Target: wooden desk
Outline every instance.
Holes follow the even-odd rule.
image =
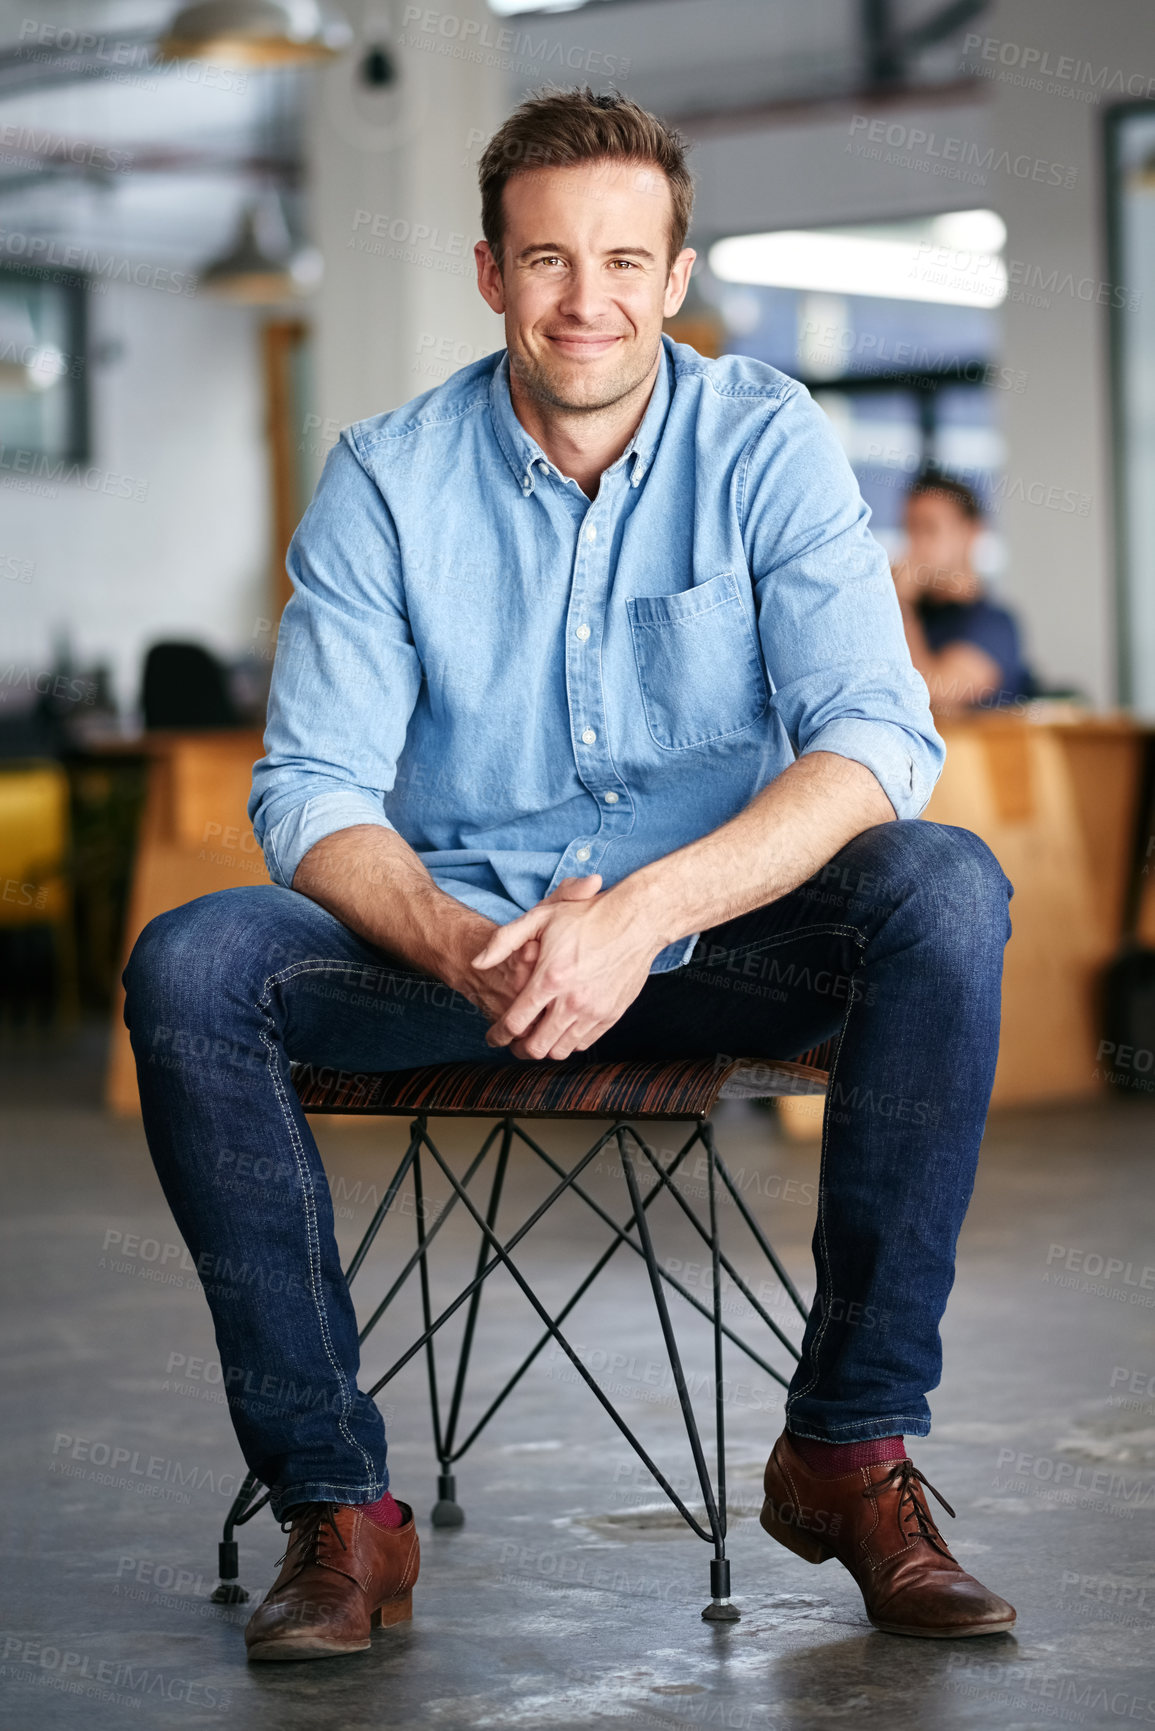
[[[1000,1105],[1093,1098],[1102,1091],[1096,1056],[1100,1034],[1099,985],[1104,968],[1120,944],[1146,733],[1127,717],[1085,715],[1065,721],[1032,718],[1026,715],[990,714],[943,721],[939,727],[948,749],[947,764],[924,815],[927,819],[970,828],[988,843],[1016,888],[1011,904],[1012,936],[1005,954],[1002,1035],[992,1103]]]
[[[924,817],[974,830],[988,843],[1016,888],[1011,907],[1013,932],[1005,957],[1002,1041],[992,1103],[1002,1105],[1092,1098],[1101,1091],[1096,1064],[1099,977],[1119,944],[1143,753],[1150,735],[1127,718],[1075,714],[1065,721],[1044,709],[1023,714],[990,713],[940,722],[948,760]],[[125,959],[142,927],[155,915],[219,888],[270,881],[245,813],[253,763],[262,753],[261,735],[248,731],[148,735],[149,786],[126,921]],[[135,1075],[117,987],[107,1099],[117,1111],[138,1111]],[[789,1123],[805,1134],[817,1104],[802,1099],[782,1103]],[[1141,930],[1155,942],[1155,873],[1148,884]]]
[[[139,746],[149,754],[148,783],[125,922],[124,962],[143,928],[157,915],[217,889],[270,881],[246,812],[254,762],[264,754],[260,730],[229,730],[190,732],[162,731],[147,734]],[[106,1085],[106,1101],[115,1112],[139,1112],[134,1062],[123,1018],[123,988],[118,981],[113,1004],[110,1053]]]
[[[992,1097],[994,1107],[1093,1098],[1104,1091],[1096,1059],[1099,1036],[1099,981],[1120,942],[1144,751],[1149,748],[1150,732],[1123,715],[1102,716],[1040,703],[1018,713],[997,711],[937,721],[948,751],[944,769],[923,818],[972,830],[989,844],[1016,890],[1010,905],[1012,935],[1005,952],[1000,1053]],[[804,1137],[818,1133],[820,1103],[800,1099],[780,1102],[789,1133]],[[1150,942],[1155,929],[1155,878],[1145,896],[1140,929]]]

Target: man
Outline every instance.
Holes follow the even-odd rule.
[[[973,707],[1002,707],[1030,694],[1035,684],[1022,656],[1018,628],[1012,613],[987,599],[972,561],[984,514],[977,495],[965,483],[930,470],[917,479],[906,497],[907,553],[893,571],[912,662],[926,681],[934,714],[953,714]]]
[[[958,1567],[939,1536],[901,1437],[926,1434],[957,1236],[969,1200],[995,1062],[1009,884],[987,848],[969,832],[918,822],[944,755],[907,650],[886,562],[835,437],[801,386],[741,357],[709,361],[662,335],[687,290],[692,188],[678,137],[628,100],[576,90],[531,98],[498,130],[480,162],[484,240],[476,249],[480,293],[504,322],[506,346],[408,405],[344,431],[288,554],[295,591],[281,623],[263,759],[256,766],[250,811],[276,885],[209,895],[150,924],[129,960],[127,1001],[149,1143],[167,1197],[198,1266],[239,1256],[278,1277],[284,1297],[207,1286],[237,1437],[292,1534],[283,1573],[245,1632],[253,1660],[310,1657],[363,1649],[374,1617],[406,1617],[417,1558],[411,1510],[390,1498],[381,1415],[357,1387],[357,1326],[337,1256],[326,1177],[288,1075],[291,1058],[366,1070],[463,1059],[499,1062],[798,1052],[836,1032],[816,1233],[817,1295],[766,1481],[766,1530],[802,1556],[836,1555],[853,1571],[877,1626],[913,1635],[971,1635],[1007,1629],[1015,1612]],[[213,1060],[183,1067],[152,1063],[155,1042],[176,1025],[204,1032]],[[237,1149],[279,1176],[257,1194],[226,1182]],[[810,1537],[815,1510],[824,1510],[824,1549]]]

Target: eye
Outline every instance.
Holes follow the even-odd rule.
[[[623,258],[610,261],[613,266],[620,266],[632,270],[639,268],[636,261]]]

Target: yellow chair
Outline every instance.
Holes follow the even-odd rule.
[[[70,847],[70,803],[68,778],[61,765],[50,761],[24,761],[0,765],[0,931],[39,927],[52,929],[57,967],[57,1014],[72,1020],[77,1012],[77,977],[71,889],[68,874]]]

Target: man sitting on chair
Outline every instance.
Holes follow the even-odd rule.
[[[368,1647],[372,1624],[406,1618],[418,1559],[412,1510],[390,1497],[382,1416],[358,1385],[357,1325],[337,1251],[326,1175],[290,1078],[290,1060],[377,1071],[459,1059],[500,1063],[795,1054],[839,1035],[829,1088],[814,1247],[817,1292],[767,1474],[763,1526],[802,1557],[837,1556],[855,1576],[874,1624],[897,1634],[964,1637],[1009,1629],[1015,1611],[960,1568],[941,1539],[902,1437],[927,1434],[958,1234],[969,1202],[995,1065],[1010,885],[986,845],[968,831],[918,821],[944,760],[923,681],[912,666],[886,558],[831,426],[800,384],[740,355],[708,360],[662,333],[687,291],[692,187],[678,135],[628,100],[585,90],[544,93],[523,103],[490,140],[480,164],[483,240],[475,247],[480,294],[504,322],[505,346],[404,406],[344,429],[287,557],[294,591],[281,623],[264,744],[249,808],[274,884],[211,894],[154,920],[138,940],[124,977],[146,1132],[165,1194],[198,1267],[245,1261],[263,1280],[207,1291],[238,1441],[292,1535],[281,1574],[245,1632],[255,1661],[330,1655]],[[206,1035],[204,1061],[156,1061],[173,1027]],[[226,1183],[237,1149],[276,1175],[258,1194]]]

